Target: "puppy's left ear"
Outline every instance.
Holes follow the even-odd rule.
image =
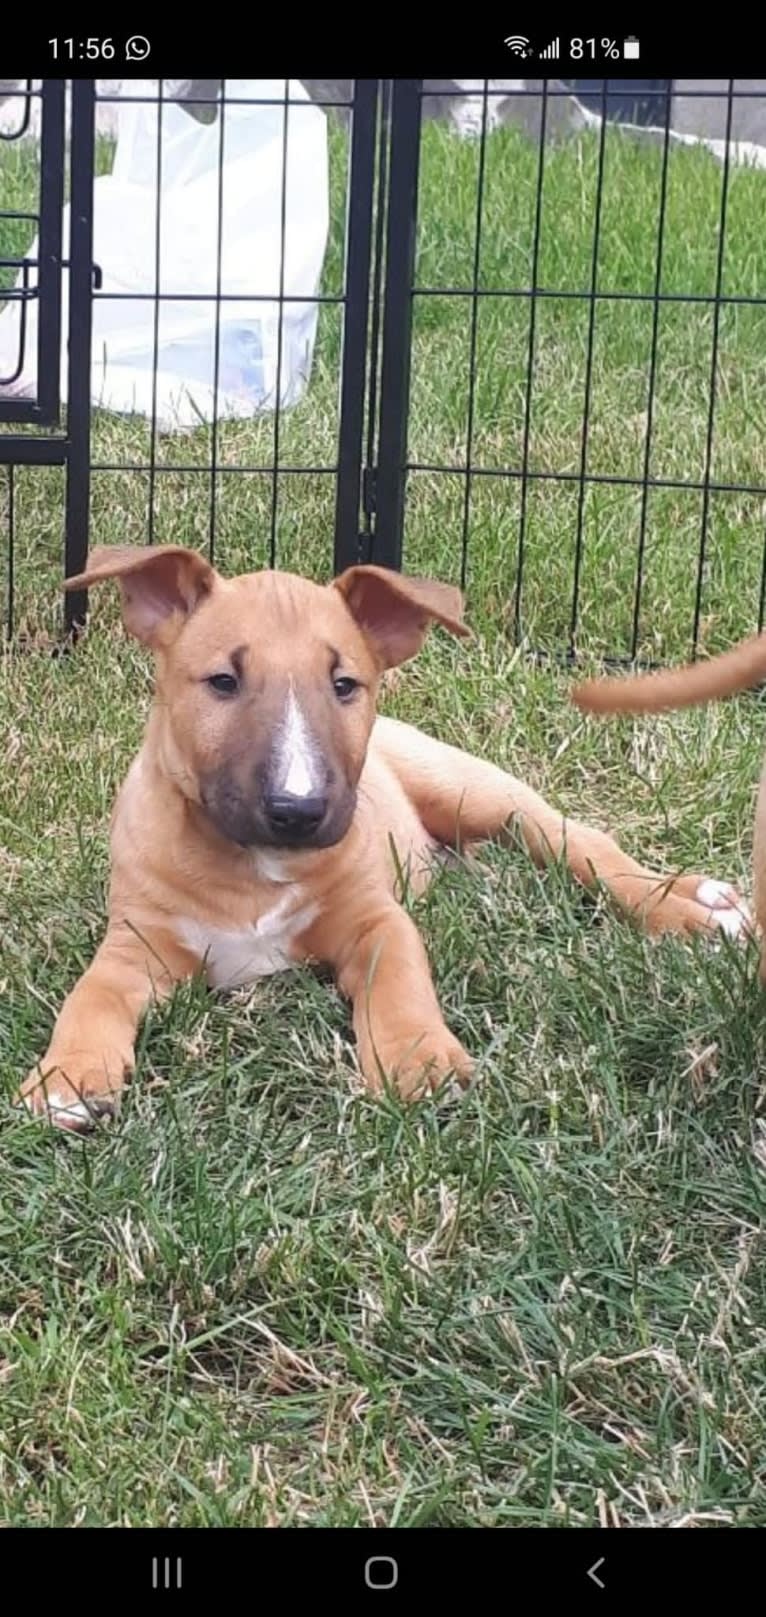
[[[394,667],[414,656],[419,651],[431,623],[438,623],[455,636],[468,636],[470,631],[463,621],[463,596],[455,586],[438,581],[406,576],[385,568],[369,565],[350,567],[334,581],[332,586],[342,594],[358,626],[372,644],[382,668]]]

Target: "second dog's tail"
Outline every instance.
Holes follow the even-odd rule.
[[[756,685],[766,677],[766,634],[760,634],[711,659],[648,675],[587,681],[573,689],[572,700],[582,710],[596,713],[649,713],[671,710],[727,697]]]

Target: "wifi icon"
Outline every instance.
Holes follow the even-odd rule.
[[[512,35],[505,38],[504,43],[512,54],[524,58],[527,56],[530,50],[530,40],[522,36]]]

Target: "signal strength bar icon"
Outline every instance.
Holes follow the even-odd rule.
[[[539,59],[546,60],[555,60],[560,58],[560,41],[558,37],[540,52]]]

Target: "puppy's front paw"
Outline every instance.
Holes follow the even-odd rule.
[[[16,1095],[16,1104],[25,1107],[33,1116],[46,1117],[54,1126],[73,1132],[90,1132],[101,1119],[114,1116],[119,1106],[119,1086],[111,1079],[105,1065],[78,1058],[65,1059],[65,1067],[47,1056],[29,1074]]]
[[[456,1038],[445,1028],[416,1034],[406,1040],[398,1041],[398,1049],[386,1051],[385,1070],[401,1098],[407,1101],[414,1101],[438,1089],[449,1079],[456,1080],[462,1086],[469,1084],[474,1068],[474,1062]]]

